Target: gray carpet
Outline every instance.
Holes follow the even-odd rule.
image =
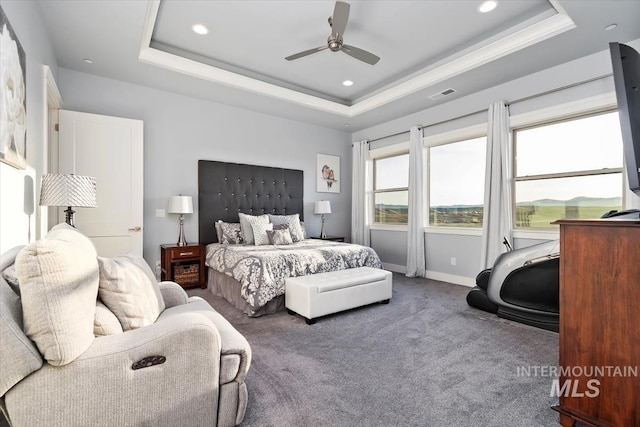
[[[247,381],[250,402],[242,426],[549,426],[558,425],[558,415],[549,408],[557,400],[550,397],[551,378],[518,376],[518,366],[558,365],[558,334],[498,318],[468,306],[465,299],[468,288],[425,279],[410,279],[394,273],[393,300],[387,305],[378,304],[319,319],[315,325],[306,325],[303,319],[282,312],[258,318],[250,318],[206,290],[188,290],[189,294],[203,296],[246,337],[252,347],[253,358]]]

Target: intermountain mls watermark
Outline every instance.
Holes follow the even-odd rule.
[[[550,397],[584,397],[593,398],[598,396],[600,392],[600,380],[597,378],[614,377],[638,377],[638,366],[560,366],[540,365],[538,366],[517,366],[517,377],[546,377],[553,378],[550,393]],[[566,378],[561,383],[560,378]]]

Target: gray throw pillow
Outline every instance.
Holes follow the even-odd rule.
[[[289,215],[272,215],[268,215],[270,222],[274,224],[274,226],[279,225],[285,224],[288,226],[293,242],[298,242],[304,240],[305,236],[299,218],[299,214]]]
[[[268,238],[271,245],[286,245],[293,244],[292,237],[287,227],[283,229],[279,229],[275,230],[267,231]]]

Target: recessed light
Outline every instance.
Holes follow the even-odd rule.
[[[498,3],[496,0],[489,0],[482,2],[478,8],[479,13],[485,13],[489,12],[493,10],[497,7]]]
[[[88,58],[85,58],[83,61],[88,64],[93,64],[94,62],[94,61]]]
[[[349,127],[350,125],[350,123],[344,123],[344,125],[342,126]]]
[[[350,80],[346,80],[341,83],[345,86],[351,86],[355,83],[354,82]]]
[[[604,28],[605,31],[609,31],[614,29],[617,28],[617,24],[613,23],[609,25]]]
[[[196,33],[200,35],[205,35],[209,33],[209,32],[208,28],[201,24],[195,24],[192,26],[192,30]]]

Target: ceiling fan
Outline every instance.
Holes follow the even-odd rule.
[[[331,35],[328,38],[326,45],[296,53],[285,58],[289,61],[301,58],[326,49],[330,49],[333,52],[341,51],[349,55],[354,58],[374,66],[381,58],[367,51],[353,46],[347,45],[343,43],[343,36],[348,20],[350,8],[350,4],[342,1],[336,1],[334,11],[332,16],[327,19],[332,29]]]

